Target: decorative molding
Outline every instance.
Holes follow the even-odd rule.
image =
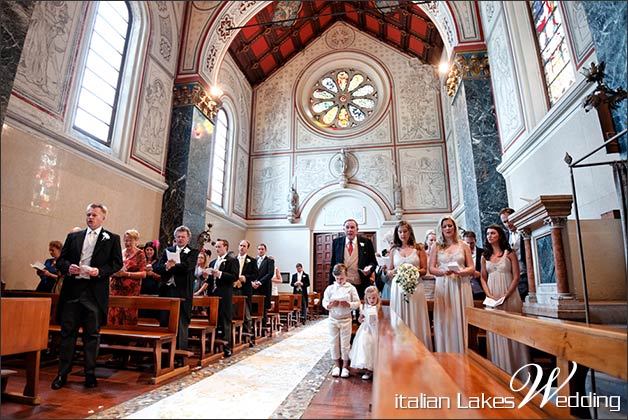
[[[455,54],[452,66],[446,82],[447,92],[450,97],[454,97],[458,91],[461,81],[464,80],[490,77],[490,73],[488,59],[488,55],[486,51],[479,51],[475,52],[459,52]]]
[[[175,85],[173,89],[173,108],[194,106],[206,117],[214,124],[217,113],[222,105],[220,99],[211,97],[199,83],[194,82],[192,83],[188,83]]]
[[[549,225],[552,228],[562,228],[566,227],[567,219],[568,218],[564,217],[551,216],[544,219],[543,222],[545,225]]]

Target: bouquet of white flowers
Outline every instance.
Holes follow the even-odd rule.
[[[408,295],[413,294],[420,280],[420,274],[418,268],[411,264],[405,263],[398,267],[394,279],[404,292],[404,300],[409,303]]]

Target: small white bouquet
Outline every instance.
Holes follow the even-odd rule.
[[[408,295],[413,294],[420,280],[420,274],[418,268],[412,264],[404,263],[398,267],[394,279],[401,288],[404,293],[404,300],[409,303]]]

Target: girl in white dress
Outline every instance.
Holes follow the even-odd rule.
[[[373,368],[375,363],[375,359],[377,344],[377,329],[378,311],[380,304],[380,295],[376,286],[369,286],[365,291],[365,303],[361,305],[360,311],[360,315],[358,319],[361,324],[356,333],[353,342],[349,355],[350,361],[350,367],[358,369],[364,369],[365,371],[361,379],[368,380],[372,378]]]
[[[432,342],[429,315],[422,280],[418,284],[413,294],[407,296],[408,302],[404,299],[404,292],[396,281],[392,280],[391,289],[390,309],[398,315],[431,352],[433,347]],[[411,264],[418,268],[421,276],[425,275],[427,267],[427,257],[424,251],[419,253],[415,247],[415,239],[412,226],[405,221],[400,221],[394,229],[393,246],[390,252],[390,259],[388,276],[393,279],[398,267],[405,263]]]
[[[487,297],[497,300],[504,296],[504,303],[497,308],[505,311],[522,313],[522,302],[517,288],[520,275],[520,271],[516,253],[512,251],[505,233],[501,226],[494,224],[487,228],[486,232],[488,244],[481,259],[481,283]],[[489,332],[487,337],[490,359],[495,365],[512,374],[526,364],[530,363],[530,357],[528,347],[520,343]],[[527,373],[521,370],[520,379],[525,381]]]
[[[470,248],[460,237],[458,228],[453,216],[444,216],[437,226],[437,242],[430,247],[429,270],[436,278],[434,297],[434,335],[436,352],[464,352],[467,335],[464,311],[465,306],[473,306],[473,298],[470,279],[475,269]]]

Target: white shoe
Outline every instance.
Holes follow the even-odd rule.
[[[339,377],[340,375],[340,368],[336,366],[336,367],[333,368],[331,375],[334,377]]]
[[[343,378],[347,378],[351,375],[350,374],[347,368],[343,368],[342,371],[341,375],[339,375]]]
[[[364,380],[368,380],[371,379],[371,374],[367,373],[363,374],[361,378]]]

